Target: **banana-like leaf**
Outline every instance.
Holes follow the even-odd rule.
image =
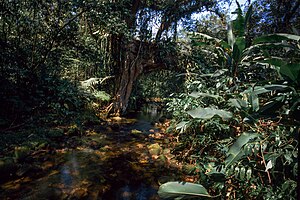
[[[247,26],[250,20],[253,10],[253,6],[252,3],[249,7],[245,16],[245,20],[244,29],[247,30]]]
[[[259,101],[258,96],[257,94],[253,92],[254,93],[250,93],[249,99],[252,106],[252,110],[256,112],[257,111],[259,110]]]
[[[293,81],[299,82],[300,80],[299,81],[300,71],[300,63],[292,63],[290,64],[284,65],[280,67],[280,73],[288,77]]]
[[[261,63],[265,63],[273,65],[279,67],[286,65],[287,63],[283,58],[277,57],[269,57],[271,58],[259,59],[254,59],[256,62]]]
[[[263,43],[268,42],[266,43],[275,42],[281,42],[283,40],[293,40],[298,41],[300,40],[300,36],[291,34],[277,33],[279,34],[274,34],[266,35],[256,38],[253,42],[254,44]]]
[[[190,94],[188,95],[195,98],[204,97],[208,97],[216,99],[223,99],[221,96],[217,95],[210,94],[206,93],[197,92],[193,92]]]
[[[201,39],[205,41],[211,41],[216,43],[220,43],[221,41],[220,39],[213,37],[210,36],[206,34],[200,33],[193,33],[193,36],[190,38],[193,40],[197,40]]]
[[[243,100],[238,98],[239,99],[236,99],[232,98],[228,100],[229,104],[230,105],[240,109],[242,108],[246,108],[247,106],[247,102]]]
[[[223,41],[221,41],[220,44],[223,49],[230,49],[231,47],[227,42]]]
[[[300,63],[287,63],[283,58],[277,57],[270,57],[272,58],[267,58],[262,60],[258,60],[259,63],[267,63],[275,66],[280,68],[280,70],[279,70],[281,74],[286,76],[290,78],[293,81],[299,82],[300,70]]]
[[[209,195],[206,189],[206,188],[199,184],[190,183],[186,182],[169,182],[162,184],[159,188],[158,193],[160,198],[163,199],[173,199],[177,200],[186,199],[198,198],[202,197],[209,198],[213,198],[213,196]]]
[[[239,37],[237,38],[236,39],[236,45],[237,45],[240,52],[242,52],[245,48],[246,44],[245,37]]]
[[[223,120],[227,120],[233,117],[232,113],[221,109],[209,108],[203,108],[199,107],[199,108],[193,110],[187,111],[188,114],[194,118],[203,119],[210,119],[217,115],[223,119]]]
[[[245,33],[245,16],[244,18],[243,13],[240,5],[238,1],[236,0],[237,7],[236,11],[232,12],[235,14],[237,14],[237,15],[236,19],[232,21],[234,30],[237,32],[237,36],[240,37],[244,35]]]
[[[257,86],[256,85],[253,89],[252,87],[244,91],[243,94],[252,93],[257,95],[273,91],[275,90],[280,91],[284,91],[288,89],[289,89],[289,87],[285,85],[275,84],[269,84],[271,85]]]
[[[250,54],[256,49],[258,49],[264,51],[264,50],[277,49],[288,48],[299,52],[300,50],[300,49],[293,45],[287,44],[289,43],[275,42],[277,43],[273,42],[275,43],[261,43],[252,45],[244,50],[242,54],[245,56]],[[269,57],[268,55],[267,57]]]
[[[225,161],[226,168],[232,164],[240,159],[244,156],[246,151],[245,151],[243,147],[251,140],[256,138],[260,136],[256,133],[243,133],[230,148],[228,152],[227,151],[227,156],[228,156]]]
[[[269,114],[274,113],[280,109],[284,104],[284,100],[286,99],[285,96],[280,96],[278,97],[277,97],[266,103],[260,108],[259,112],[265,114]]]
[[[232,25],[230,22],[228,25],[227,35],[228,39],[228,43],[230,46],[232,50],[233,50],[235,42],[235,37],[233,33]]]
[[[235,42],[233,46],[232,58],[236,63],[239,62],[241,53],[239,49],[237,44]]]

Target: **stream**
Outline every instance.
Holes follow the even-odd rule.
[[[65,199],[126,200],[155,200],[159,199],[157,192],[162,179],[167,179],[169,180],[178,176],[178,170],[175,162],[169,162],[173,156],[167,147],[169,139],[153,122],[159,119],[162,115],[155,106],[143,108],[143,111],[128,114],[127,118],[113,118],[109,123],[110,125],[105,132],[100,128],[96,126],[91,128],[85,136],[79,137],[71,137],[66,143],[68,147],[46,151],[37,152],[29,157],[22,163],[13,179],[5,182],[0,185],[0,199],[19,199],[23,200],[32,199]]]

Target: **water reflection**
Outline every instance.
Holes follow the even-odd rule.
[[[62,183],[67,187],[71,187],[73,182],[70,170],[68,166],[63,166],[60,172],[61,180]]]
[[[117,191],[116,200],[147,200],[151,199],[153,200],[158,199],[157,194],[156,196],[157,189],[154,188],[146,185],[142,183],[137,186],[127,185],[121,188]]]
[[[120,128],[119,132],[98,133],[92,136],[86,136],[75,139],[80,141],[82,146],[78,145],[76,149],[63,149],[57,150],[55,154],[46,155],[48,158],[36,163],[36,167],[16,180],[11,181],[12,188],[1,186],[5,192],[0,191],[0,199],[36,199],[40,200],[45,199],[72,199],[127,200],[151,200],[159,199],[157,193],[158,186],[157,179],[164,172],[164,168],[155,165],[146,146],[152,143],[146,140],[149,130],[158,130],[150,123],[158,119],[162,113],[159,110],[156,105],[150,105],[143,108],[143,111],[134,116],[138,118],[137,123],[131,124],[124,127]],[[140,134],[132,134],[132,129],[142,130],[141,137],[136,137]],[[93,148],[87,145],[82,145],[83,140],[97,148]],[[127,138],[118,142],[119,135],[123,135]],[[41,154],[39,159],[46,156]],[[34,165],[32,159],[29,163]],[[16,183],[21,186],[15,187]],[[36,169],[36,174],[33,173]]]
[[[74,178],[75,177],[77,177],[77,179],[80,179],[81,174],[78,167],[77,154],[75,151],[71,151],[73,152],[67,154],[67,159],[65,163],[63,165],[60,170],[60,179],[62,184],[64,185],[65,189],[70,189],[74,188],[74,185],[76,185]]]

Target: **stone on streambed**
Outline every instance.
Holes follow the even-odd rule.
[[[157,156],[161,153],[162,149],[158,143],[155,143],[147,146],[150,154],[153,155]]]

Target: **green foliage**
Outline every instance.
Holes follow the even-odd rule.
[[[99,92],[95,92],[95,94],[94,94],[97,100],[98,99],[101,101],[109,101],[111,97],[110,97],[109,93],[108,95],[105,91],[97,91]]]
[[[204,197],[213,197],[209,195],[207,191],[203,186],[199,184],[195,184],[186,182],[168,182],[160,186],[158,193],[161,199],[174,199],[178,200],[183,199],[190,199]]]
[[[173,94],[173,98],[168,102],[168,110],[173,113],[176,125],[174,131],[178,132],[178,144],[174,151],[179,160],[195,163],[198,169],[195,175],[199,177],[199,182],[212,194],[216,195],[221,193],[222,199],[228,198],[241,199],[258,199],[263,198],[270,199],[283,198],[288,195],[291,199],[296,199],[296,191],[298,144],[297,140],[299,119],[294,116],[299,115],[299,71],[298,67],[299,59],[299,37],[291,34],[281,34],[265,35],[255,38],[252,45],[245,36],[252,11],[251,5],[247,13],[244,17],[238,5],[237,18],[228,29],[228,43],[219,39],[200,33],[192,34],[192,48],[190,57],[194,62],[188,64],[193,67],[187,68],[186,83],[183,92],[179,94]],[[238,67],[235,74],[230,73],[234,67]],[[261,76],[252,76],[252,74],[261,74]],[[292,190],[287,190],[288,185]],[[235,31],[238,26],[240,30]],[[205,55],[205,61],[202,60]]]
[[[226,156],[227,156],[226,160],[223,162],[225,162],[225,166],[228,167],[234,163],[239,160],[244,156],[248,156],[249,155],[245,155],[245,153],[244,149],[249,147],[246,146],[249,145],[250,141],[258,137],[259,135],[255,133],[242,133],[235,142],[229,149]]]

